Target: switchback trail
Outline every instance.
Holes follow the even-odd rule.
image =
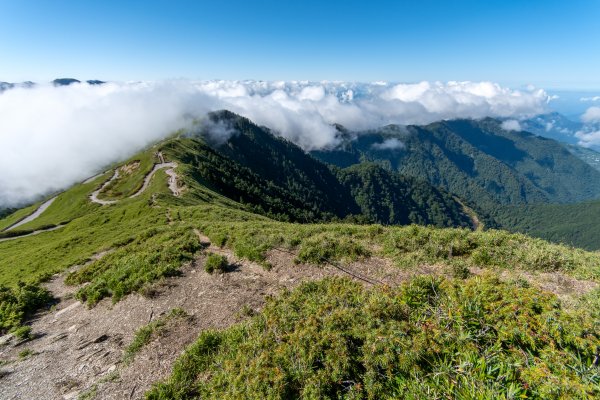
[[[156,172],[161,169],[167,168],[165,171],[169,177],[168,184],[171,191],[175,196],[179,196],[180,193],[177,187],[177,175],[173,168],[177,168],[177,163],[173,162],[165,162],[163,155],[159,152],[157,155],[160,161],[160,163],[155,164],[152,170],[146,175],[142,187],[137,192],[127,198],[133,198],[139,196],[146,190],[150,183],[151,179]],[[113,176],[95,191],[89,197],[92,202],[103,205],[115,204],[118,200],[103,200],[98,198],[98,196],[111,182],[119,177],[119,170],[115,168],[115,172]]]

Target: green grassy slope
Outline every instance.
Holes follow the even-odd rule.
[[[556,299],[533,289],[474,278],[464,281],[418,280],[398,289],[376,288],[369,292],[348,281],[336,280],[308,284],[270,303],[261,316],[222,332],[208,332],[183,356],[170,380],[150,393],[149,398],[185,398],[203,393],[222,398],[236,398],[245,393],[256,397],[325,396],[359,398],[391,395],[418,398],[428,393],[438,397],[508,395],[536,397],[579,396],[598,393],[598,374],[588,367],[598,340],[598,315],[583,314],[589,305],[562,312]],[[67,284],[83,284],[75,295],[92,306],[105,297],[117,301],[133,292],[145,292],[164,277],[176,276],[182,265],[202,250],[196,230],[208,236],[214,244],[230,248],[236,256],[268,266],[266,252],[275,248],[291,251],[299,262],[318,265],[326,261],[344,262],[378,256],[403,269],[432,264],[462,276],[469,266],[491,270],[559,272],[579,278],[600,282],[600,255],[503,231],[477,231],[419,226],[358,225],[350,223],[298,223],[282,221],[280,216],[294,217],[281,206],[295,205],[303,189],[294,192],[275,178],[271,181],[196,140],[176,137],[158,146],[167,159],[178,163],[177,171],[184,186],[182,197],[173,197],[167,186],[167,174],[158,170],[145,193],[133,199],[123,193],[116,204],[102,206],[89,202],[88,195],[112,175],[108,173],[89,184],[76,185],[59,196],[40,218],[27,226],[28,231],[44,225],[64,223],[62,229],[0,243],[0,331],[16,330],[34,310],[47,303],[48,293],[35,284],[53,274],[78,264],[83,266],[67,275]],[[365,165],[376,173],[348,170],[349,188],[392,187],[398,176],[386,174],[387,169]],[[393,205],[368,201],[360,206],[394,210]],[[244,196],[265,196],[265,206],[239,197]],[[132,174],[121,185],[132,187],[141,178]],[[444,204],[444,192],[432,192]],[[364,181],[352,182],[355,172]],[[107,251],[98,261],[93,255]],[[413,200],[400,197],[397,204]]]
[[[143,184],[144,178],[152,169],[155,163],[159,162],[158,158],[155,153],[155,149],[148,149],[147,151],[141,152],[122,163],[119,169],[119,177],[111,181],[111,183],[100,192],[99,199],[110,200],[117,199],[131,196],[139,190]]]

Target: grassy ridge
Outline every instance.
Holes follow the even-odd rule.
[[[599,342],[598,292],[584,299],[582,304],[567,313],[555,298],[519,283],[502,283],[493,277],[446,281],[431,277],[417,279],[397,288],[379,287],[367,290],[347,280],[333,279],[302,285],[298,290],[269,301],[264,311],[255,318],[221,332],[207,331],[180,359],[171,378],[148,394],[149,398],[184,398],[195,397],[226,398],[426,398],[582,398],[599,395],[599,372],[591,365]],[[25,226],[30,230],[45,224],[68,223],[60,230],[0,243],[0,298],[0,331],[17,330],[29,314],[50,300],[36,283],[77,264],[82,266],[68,275],[67,283],[83,285],[76,296],[92,306],[106,297],[116,301],[133,292],[147,292],[157,280],[177,275],[182,265],[202,250],[195,229],[208,236],[214,245],[230,247],[236,256],[268,266],[267,252],[278,247],[294,252],[298,261],[318,266],[328,259],[343,262],[376,256],[389,259],[401,269],[433,264],[467,274],[469,266],[498,270],[555,271],[600,282],[600,255],[504,231],[473,231],[466,229],[442,229],[413,225],[401,227],[344,223],[306,224],[283,222],[252,212],[251,205],[237,203],[205,185],[185,158],[190,140],[166,142],[164,154],[179,164],[177,170],[186,189],[178,199],[169,192],[165,171],[157,171],[144,195],[105,206],[90,203],[88,196],[109,174],[61,194],[39,219]],[[156,326],[140,332],[132,354],[151,338]],[[111,251],[96,261],[94,255],[107,250]],[[140,178],[129,175],[131,185]]]
[[[411,399],[488,398],[584,399],[600,395],[600,375],[593,362],[600,337],[588,314],[563,311],[554,297],[529,288],[503,283],[492,277],[470,279],[466,281],[445,281],[425,276],[393,289],[377,287],[367,291],[356,283],[343,279],[331,279],[309,283],[269,301],[262,312],[248,321],[221,331],[205,331],[177,362],[170,378],[147,393],[147,399],[217,398],[277,399],[357,399],[402,398]]]
[[[498,269],[542,271],[546,272],[559,271],[581,278],[600,280],[600,254],[551,243],[523,235],[494,230],[484,231],[472,231],[465,229],[440,229],[414,225],[403,227],[385,227],[378,225],[329,224],[295,224],[270,221],[242,221],[221,216],[216,224],[210,217],[212,209],[190,208],[179,211],[182,218],[197,222],[195,226],[208,235],[213,243],[230,246],[238,256],[259,262],[265,259],[265,252],[271,248],[280,247],[299,252],[300,261],[318,264],[325,258],[333,260],[350,259],[365,255],[376,255],[392,259],[398,266],[408,268],[424,264],[436,263],[454,265],[478,266]]]
[[[1,231],[13,225],[34,212],[42,203],[41,201],[30,206],[20,209],[0,220],[0,231]]]
[[[63,195],[75,204],[81,201],[83,207],[89,207],[87,214],[78,217],[73,213],[78,208],[60,207],[49,207],[40,218],[52,221],[68,221],[73,218],[67,225],[59,230],[15,240],[0,242],[0,284],[14,285],[19,281],[29,281],[36,280],[85,262],[95,254],[105,250],[118,248],[134,240],[140,233],[151,227],[167,225],[166,211],[149,206],[152,193],[168,193],[165,173],[159,170],[151,184],[148,192],[136,199],[126,200],[110,206],[101,206],[90,203],[86,196],[96,187],[92,184],[80,192],[78,186],[72,191],[66,191]],[[36,220],[31,225],[41,223]]]

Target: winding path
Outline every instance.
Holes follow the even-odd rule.
[[[97,197],[102,190],[106,187],[114,180],[119,177],[119,174],[118,169],[116,169],[113,176],[102,185],[95,191],[90,195],[90,200],[95,203],[97,203],[103,205],[113,204],[116,203],[116,200],[104,200],[100,199]]]
[[[128,198],[133,198],[139,196],[146,190],[150,183],[151,178],[158,170],[167,168],[165,172],[169,176],[168,185],[173,195],[180,196],[180,191],[177,185],[177,175],[174,169],[178,164],[174,162],[165,162],[163,155],[160,152],[156,155],[159,157],[160,163],[154,165],[153,169],[146,175],[142,187],[135,193]],[[43,203],[31,214],[12,225],[1,231],[7,232],[32,221],[37,218],[56,200],[57,196],[55,196]],[[108,186],[111,182],[119,177],[119,170],[115,169],[113,176],[101,185],[98,189],[91,193],[89,197],[92,202],[102,205],[116,204],[118,200],[102,200],[97,197],[103,189]],[[0,242],[8,241],[39,234],[45,232],[52,231],[63,227],[65,225],[60,225],[34,231],[25,235],[14,236],[0,239]],[[100,174],[89,178],[83,183],[89,183],[103,174]]]
[[[39,217],[52,203],[56,200],[57,196],[52,197],[52,198],[41,204],[39,208],[31,214],[12,225],[4,229],[3,232],[11,231],[16,228],[32,221]]]
[[[62,225],[59,225],[44,229],[36,230],[30,233],[23,235],[21,235],[10,237],[0,239],[0,242],[8,241],[13,240],[20,239],[25,237],[37,235],[41,233],[53,231],[62,228],[67,225],[64,224],[60,224]]]
[[[137,192],[127,198],[134,198],[142,194],[146,190],[150,183],[151,179],[156,172],[161,169],[167,168],[165,172],[169,176],[168,183],[169,188],[175,196],[179,196],[180,192],[177,186],[177,175],[173,168],[177,168],[177,163],[173,162],[166,162],[161,152],[157,153],[160,163],[154,165],[153,169],[145,176],[142,187]],[[106,187],[115,179],[119,177],[118,169],[116,169],[114,175],[99,188],[90,195],[90,200],[95,203],[103,205],[115,204],[119,200],[103,200],[98,198],[98,196],[102,190]]]

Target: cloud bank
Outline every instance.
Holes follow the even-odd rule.
[[[247,117],[308,150],[336,146],[338,138],[332,124],[339,123],[353,130],[367,129],[389,124],[424,124],[443,119],[492,117],[521,118],[544,112],[550,97],[541,89],[512,90],[490,82],[423,82],[415,84],[392,84],[381,82],[366,84],[337,82],[179,81],[111,83],[103,85],[74,84],[62,87],[39,85],[32,88],[16,87],[0,92],[0,207],[23,205],[53,191],[61,190],[96,173],[105,166],[128,156],[177,129],[188,126],[192,120],[214,110],[227,109]]]
[[[404,148],[405,146],[403,142],[396,138],[389,138],[380,143],[374,143],[371,147],[376,150],[399,150]]]

